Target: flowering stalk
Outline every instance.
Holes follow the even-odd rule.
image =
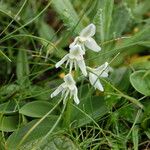
[[[68,74],[64,76],[64,82],[59,86],[57,88],[51,95],[51,99],[52,98],[56,96],[60,93],[63,100],[63,103],[66,104],[68,98],[69,99],[73,99],[76,104],[79,104],[78,91],[77,86],[76,88],[76,83],[71,74],[71,72],[73,69],[73,67],[76,71],[78,67],[79,68],[81,72],[85,77],[88,76],[91,84],[96,89],[101,90],[99,91],[104,91],[104,89],[99,79],[101,77],[108,77],[109,67],[107,62],[100,66],[96,68],[94,68],[86,67],[84,56],[87,48],[94,51],[94,52],[98,52],[102,49],[101,48],[96,42],[93,38],[94,34],[95,36],[96,28],[94,24],[90,24],[81,31],[79,35],[75,39],[69,46],[70,49],[68,54],[65,55],[60,61],[56,63],[55,67],[57,68],[59,67],[66,62],[65,68],[66,66],[66,69],[69,65],[69,72]],[[68,111],[66,112],[70,114],[70,109],[68,107],[69,113]],[[71,103],[67,104],[70,105],[70,104]]]

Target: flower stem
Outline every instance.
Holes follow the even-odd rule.
[[[68,99],[66,107],[66,110],[64,116],[63,125],[65,128],[69,128],[70,123],[71,119],[71,115],[72,109],[71,107],[72,99]]]

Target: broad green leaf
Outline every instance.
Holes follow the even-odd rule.
[[[66,136],[62,135],[58,135],[58,136],[51,137],[46,139],[47,140],[43,142],[40,146],[41,150],[44,149],[48,148],[47,147],[52,150],[78,150],[78,149],[73,142],[73,141]]]
[[[150,96],[150,73],[149,71],[139,70],[141,71],[136,71],[133,73],[132,73],[130,77],[130,81],[132,85],[136,90],[144,95],[149,96]]]
[[[150,55],[146,56],[141,56],[137,58],[136,58],[131,62],[131,66],[135,69],[133,70],[150,70],[150,63],[149,58],[150,60]]]
[[[11,114],[15,114],[18,110],[19,104],[15,104],[17,103],[13,101],[9,101],[0,105],[0,114],[6,114],[4,115],[8,114],[7,115]]]
[[[50,111],[53,107],[53,105],[48,102],[44,101],[34,101],[29,103],[28,103],[22,107],[19,111],[19,113],[20,113],[27,116],[32,117],[39,118],[43,116]]]
[[[11,132],[16,130],[18,126],[19,120],[18,116],[4,116],[0,115],[0,130],[3,131],[7,132]]]
[[[34,125],[40,120],[37,120],[37,119],[30,122],[23,127],[22,127],[14,132],[10,135],[7,141],[7,149],[9,150],[13,150],[18,148],[26,144],[27,143],[31,142],[38,139],[39,138],[43,137],[52,127],[55,122],[57,118],[58,117],[50,117],[52,118],[47,118],[38,125],[39,126],[34,127]],[[32,131],[30,130],[33,129]]]
[[[33,98],[34,96],[34,99],[42,101],[45,100],[49,100],[49,97],[51,90],[50,88],[40,86],[34,85],[32,85],[32,87],[30,91],[32,96]]]
[[[31,150],[32,148],[36,150],[44,150],[48,148],[50,150],[78,150],[77,146],[73,143],[73,141],[66,136],[62,135],[54,135],[56,136],[51,136],[45,139],[43,143],[39,144],[41,139],[38,139],[32,142],[27,143],[27,144],[22,146],[19,150]]]
[[[95,119],[97,120],[101,118],[103,116],[108,112],[108,109],[104,100],[104,97],[102,96],[93,96],[95,97],[90,96],[92,97],[87,97],[82,99],[79,105],[80,106],[76,106],[80,109],[78,109],[75,107],[71,108],[73,109],[72,112],[71,121],[76,123],[77,126],[82,126],[88,123],[92,122],[92,121],[88,116],[87,118],[86,114],[91,117],[95,120]],[[81,112],[82,110],[84,112]],[[80,110],[81,108],[81,111]]]
[[[3,100],[3,98],[7,99],[7,97],[11,97],[9,96],[14,95],[18,90],[19,92],[19,86],[15,84],[7,84],[9,85],[5,85],[1,87],[0,92],[1,99],[0,100]]]

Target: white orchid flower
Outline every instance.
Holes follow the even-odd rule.
[[[79,67],[82,72],[84,76],[87,76],[86,66],[84,60],[83,55],[85,54],[81,48],[81,46],[77,45],[76,45],[71,48],[69,53],[63,57],[60,61],[56,63],[55,67],[57,68],[60,67],[66,60],[66,66],[64,67],[67,67],[69,63],[70,70],[69,68],[69,72],[71,72],[73,67],[75,67],[75,71],[77,69],[77,65]]]
[[[77,44],[81,45],[82,48],[85,52],[85,46],[90,49],[96,52],[98,52],[102,49],[101,48],[92,37],[95,35],[96,29],[95,25],[93,24],[91,24],[86,27],[80,32],[79,36],[76,37],[73,43],[71,43],[69,47],[71,48]]]
[[[78,91],[74,80],[71,74],[67,74],[66,76],[65,74],[64,81],[59,87],[58,85],[57,89],[51,94],[51,98],[55,97],[56,96],[61,92],[62,93],[63,103],[66,103],[66,100],[69,95],[71,99],[72,96],[73,98],[75,103],[78,104],[79,104],[80,100],[79,102],[78,93]]]
[[[101,91],[104,91],[104,89],[99,79],[101,77],[108,77],[108,72],[110,71],[110,67],[107,65],[109,65],[108,62],[105,62],[104,64],[99,67],[93,69],[93,68],[88,67],[89,71],[90,71],[89,74],[89,80],[91,84],[92,85],[93,85],[95,89],[97,89]]]

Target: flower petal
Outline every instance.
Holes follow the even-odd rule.
[[[72,60],[70,60],[69,73],[71,73],[73,67],[74,61]]]
[[[103,87],[98,78],[95,74],[91,73],[89,73],[89,80],[91,84],[92,85],[97,89],[101,90],[99,91],[104,91]]]
[[[73,90],[75,86],[75,82],[71,74],[67,74],[66,76],[65,74],[64,80],[67,86],[70,90]]]
[[[95,69],[98,71],[106,70],[108,66],[108,62],[105,62],[105,63]]]
[[[57,68],[61,66],[68,58],[68,54],[64,56],[60,61],[55,64],[56,69]]]
[[[92,50],[96,52],[98,52],[102,49],[101,48],[96,42],[93,38],[88,38],[85,42],[85,46]]]
[[[104,90],[104,89],[100,81],[99,80],[95,83],[94,87],[97,89],[98,89],[103,92]]]
[[[75,87],[73,95],[74,95],[74,102],[77,104],[81,103],[80,102],[78,96],[78,91],[76,87]]]
[[[84,76],[87,76],[86,66],[84,60],[80,60],[78,61],[77,62],[77,63]]]
[[[94,24],[91,24],[89,25],[82,30],[80,34],[81,37],[86,37],[84,38],[88,37],[91,37],[95,34],[96,30],[96,28]]]
[[[105,62],[104,64],[97,68],[95,70],[100,77],[108,77],[109,68],[108,63],[109,62]]]
[[[51,94],[51,98],[55,97],[56,96],[61,92],[62,92],[64,88],[63,89],[63,84],[65,83],[63,83],[59,86],[58,86],[56,90]]]
[[[93,84],[94,86],[95,81],[96,83],[97,78],[98,77],[94,74],[90,72],[89,75],[89,80],[92,86]]]
[[[70,50],[70,51],[69,55],[70,53],[69,57],[72,58],[73,58],[80,55],[84,55],[85,54],[84,49],[83,51],[80,45],[77,45],[73,46]]]
[[[67,101],[67,97],[68,97],[70,91],[68,89],[65,94],[63,95],[65,95],[63,99],[63,103],[64,105]]]

